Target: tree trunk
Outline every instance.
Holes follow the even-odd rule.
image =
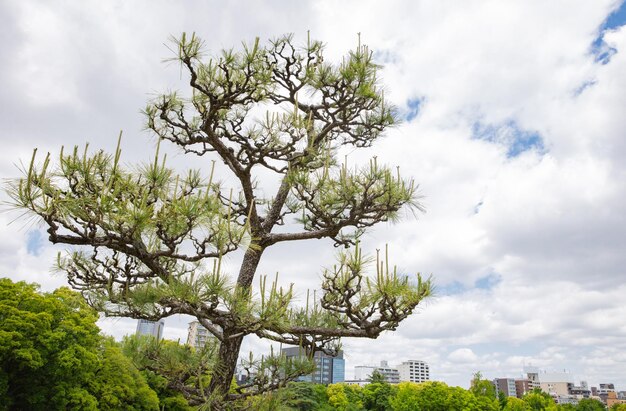
[[[209,393],[219,400],[223,398],[228,394],[234,374],[237,363],[242,342],[245,335],[240,333],[240,330],[236,330],[223,329],[224,341],[221,343],[209,386]],[[239,289],[250,289],[253,280],[264,248],[254,250],[248,247],[243,259],[237,281],[236,287]],[[251,298],[251,292],[248,292],[248,298]]]

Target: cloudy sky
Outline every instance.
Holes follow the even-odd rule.
[[[626,391],[626,82],[626,6],[617,0],[523,1],[302,1],[73,2],[8,0],[0,3],[0,178],[18,177],[20,162],[28,161],[34,147],[57,154],[60,146],[84,145],[113,150],[119,129],[124,131],[123,162],[148,161],[156,140],[142,129],[141,109],[152,94],[185,86],[179,67],[161,62],[171,54],[166,45],[169,36],[194,31],[205,40],[210,53],[259,37],[263,40],[292,32],[304,44],[307,31],[327,44],[327,61],[336,61],[356,44],[358,32],[384,66],[381,77],[389,98],[400,108],[405,121],[370,150],[354,153],[349,161],[358,162],[373,154],[419,181],[427,212],[417,218],[408,215],[400,224],[379,226],[366,237],[362,246],[371,252],[389,243],[392,258],[403,272],[433,274],[438,293],[396,331],[374,341],[344,340],[349,377],[355,365],[422,359],[431,365],[432,378],[467,387],[472,372],[480,370],[488,377],[518,377],[525,363],[550,371],[567,370],[589,383],[613,382]],[[57,248],[49,245],[39,224],[9,213],[0,213],[0,276],[41,283],[47,291],[65,283],[63,278],[49,273]],[[330,242],[278,246],[266,255],[260,270],[267,274],[279,271],[283,282],[296,282],[299,292],[316,286],[321,266],[331,265],[334,250]],[[135,330],[133,320],[102,320],[102,330],[118,337]],[[166,338],[185,338],[187,318],[170,318],[166,324]],[[207,161],[189,160],[171,147],[172,165],[206,166]],[[261,353],[266,347],[257,341],[247,341],[247,348]]]

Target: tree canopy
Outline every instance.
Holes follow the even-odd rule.
[[[57,267],[67,275],[70,286],[82,293],[92,307],[109,315],[155,320],[176,314],[192,315],[219,340],[208,387],[186,388],[185,395],[194,402],[210,400],[215,406],[280,387],[310,370],[310,365],[292,363],[277,356],[256,362],[258,378],[232,394],[230,385],[244,336],[253,335],[283,344],[300,345],[310,355],[319,350],[335,354],[340,337],[375,338],[386,330],[395,330],[431,292],[431,282],[419,276],[406,277],[389,264],[386,252],[370,258],[359,248],[359,238],[368,228],[380,222],[396,220],[402,207],[422,211],[416,184],[374,158],[364,165],[354,167],[337,159],[342,147],[370,147],[387,128],[397,124],[395,110],[384,98],[372,52],[360,43],[337,65],[324,60],[322,43],[310,40],[298,47],[291,36],[284,36],[263,45],[258,41],[207,58],[199,37],[185,34],[174,40],[176,54],[173,58],[188,74],[191,93],[167,92],[150,101],[144,111],[147,127],[159,138],[154,162],[133,169],[122,166],[120,146],[111,156],[101,151],[61,150],[55,163],[49,154],[41,162],[35,154],[23,177],[13,182],[9,190],[15,206],[35,215],[46,224],[50,241],[74,247],[58,259]],[[257,291],[252,291],[260,259],[266,249],[283,242],[325,238],[351,250],[341,253],[335,267],[324,271],[321,290],[303,306],[293,303],[293,289],[259,277]],[[180,174],[169,168],[158,147],[161,141],[170,142],[189,155],[207,156],[214,160],[207,173],[194,169]],[[221,258],[238,249],[245,250],[234,282],[221,268]],[[368,263],[374,263],[372,276],[367,274]]]
[[[63,287],[51,293],[39,293],[36,285],[21,282],[15,283],[3,277],[0,281],[0,409],[39,410],[61,409],[74,410],[159,410],[159,399],[113,341],[101,336],[95,323],[98,317],[97,312],[88,306],[79,294]]]

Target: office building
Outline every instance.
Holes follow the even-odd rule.
[[[151,335],[160,340],[162,337],[164,326],[164,320],[152,321],[141,319],[137,322],[136,335]]]
[[[430,375],[429,368],[428,364],[422,361],[414,360],[410,360],[404,362],[398,366],[399,376],[399,380],[402,381],[416,382],[417,383],[428,381],[430,380]]]
[[[330,356],[320,351],[314,353],[313,359],[316,365],[316,369],[314,373],[310,375],[300,377],[298,380],[322,384],[328,384],[341,382],[345,382],[345,361],[343,358],[343,352],[339,351],[335,357]],[[305,355],[302,348],[297,347],[282,348],[282,354],[289,358],[300,357]]]

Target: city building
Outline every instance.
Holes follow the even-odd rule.
[[[613,390],[614,391],[608,391],[606,394],[607,397],[605,401],[606,404],[609,409],[614,405],[617,404],[626,404],[626,399],[622,398],[619,398],[618,394]]]
[[[187,344],[197,349],[201,349],[206,345],[207,341],[212,341],[215,337],[204,327],[197,321],[193,321],[189,323],[188,332]]]
[[[533,386],[531,380],[527,379],[517,379],[516,381],[515,379],[516,397],[519,398],[523,398],[524,396],[525,395],[533,390]]]
[[[310,375],[300,377],[298,380],[322,384],[327,384],[343,382],[345,381],[345,361],[343,358],[343,352],[339,351],[335,357],[330,356],[320,351],[316,351],[313,358],[316,365],[316,369],[314,373]],[[299,347],[282,348],[282,354],[288,358],[293,357],[299,357],[304,356],[303,348]]]
[[[516,381],[511,378],[497,378],[492,381],[496,390],[496,394],[502,392],[508,397],[517,397],[516,385]]]
[[[164,320],[152,321],[141,319],[137,322],[136,335],[151,335],[160,340],[162,337],[164,326]]]
[[[398,366],[399,376],[399,381],[406,381],[419,383],[431,380],[430,379],[429,365],[422,361],[414,360],[410,360],[404,362]]]
[[[573,375],[567,372],[542,372],[538,374],[539,386],[543,391],[553,396],[558,396],[565,397],[570,395],[570,391],[574,386],[574,380]]]
[[[530,385],[530,390],[534,389],[535,388],[539,388],[539,370],[537,367],[527,366],[528,367],[524,367],[524,372],[526,375]]]
[[[576,386],[574,385],[570,390],[570,394],[574,396],[579,399],[585,398],[589,398],[591,395],[591,391],[586,381],[581,381],[580,386]]]
[[[387,361],[381,361],[380,366],[355,366],[355,383],[360,384],[360,382],[369,382],[373,373],[376,372],[380,373],[385,379],[388,383],[395,384],[400,382],[400,378],[398,369],[389,366]]]
[[[600,383],[597,392],[597,396],[606,404],[607,404],[609,396],[611,393],[615,394],[614,399],[617,399],[617,395],[615,392],[615,388],[613,383]]]

